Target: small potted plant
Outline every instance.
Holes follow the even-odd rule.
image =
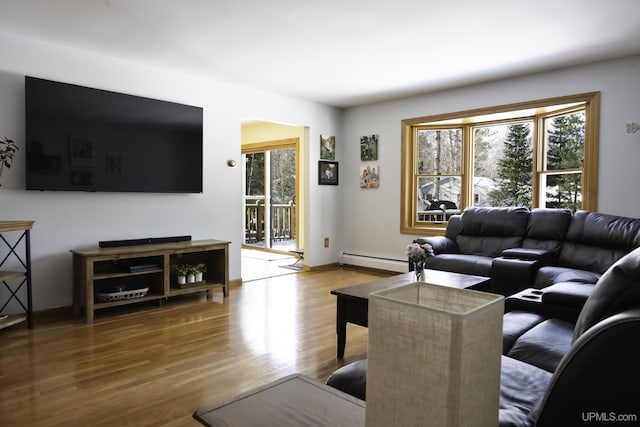
[[[16,151],[18,150],[17,144],[12,140],[4,136],[4,141],[0,140],[0,175],[1,177],[4,168],[10,168]]]
[[[187,279],[187,283],[195,283],[196,281],[197,267],[194,265],[188,265]]]
[[[178,284],[183,285],[187,283],[187,274],[188,276],[190,270],[189,269],[190,266],[187,264],[177,264],[175,267],[176,272],[178,279]]]
[[[205,263],[199,263],[195,265],[196,272],[196,276],[195,280],[196,282],[200,282],[204,280],[203,277],[204,272],[206,272],[207,268]]]

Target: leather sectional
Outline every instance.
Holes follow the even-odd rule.
[[[566,426],[601,422],[624,421],[632,425],[640,421],[640,415],[637,397],[633,392],[640,383],[640,279],[640,249],[636,249],[618,260],[603,273],[587,294],[575,293],[570,285],[545,295],[546,289],[527,289],[505,300],[506,313],[503,318],[503,341],[501,373],[499,423],[500,427],[517,426]],[[361,399],[366,399],[366,359],[342,367],[329,377],[328,384]],[[576,317],[569,311],[562,310],[567,304],[575,309]],[[519,304],[525,295],[532,297],[526,304]],[[569,283],[580,290],[581,283]]]
[[[491,277],[491,292],[510,295],[529,287],[541,289],[553,284],[571,282],[594,284],[611,265],[623,256],[640,246],[640,219],[636,219],[589,211],[579,211],[572,215],[569,210],[540,208],[531,210],[524,208],[495,208],[469,207],[462,214],[452,216],[449,220],[445,235],[415,239],[419,243],[429,242],[436,255],[427,259],[426,268],[478,275]]]

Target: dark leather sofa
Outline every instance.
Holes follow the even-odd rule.
[[[492,277],[490,291],[508,296],[528,287],[543,288],[556,283],[571,282],[594,284],[612,264],[626,254],[640,246],[640,219],[630,218],[588,211],[579,211],[572,215],[570,211],[562,209],[491,208],[471,207],[464,210],[462,214],[452,216],[449,220],[445,235],[415,239],[419,243],[429,242],[432,246],[436,256],[427,259],[426,268]]]
[[[556,315],[553,307],[562,307],[559,291],[550,308],[545,306],[545,297],[520,306],[518,296],[505,299],[506,312],[503,319],[503,351],[501,371],[499,423],[500,427],[515,426],[561,426],[580,425],[604,421],[616,425],[613,421],[625,421],[627,426],[640,422],[640,407],[635,391],[640,381],[640,257],[640,249],[636,249],[619,260],[600,277],[588,297],[572,294],[569,289],[564,296],[569,301],[581,301],[582,307],[577,318],[571,318],[561,311]],[[363,400],[366,396],[366,359],[341,367],[328,378],[327,384]],[[539,295],[542,291],[531,289],[532,295]]]

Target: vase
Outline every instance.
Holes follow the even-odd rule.
[[[424,267],[424,262],[415,262],[413,263],[414,269],[415,281],[418,282],[424,282],[425,280]]]
[[[186,284],[186,276],[182,275],[181,275],[179,276],[178,277],[178,284],[182,285]]]
[[[196,279],[195,281],[195,275],[193,274],[188,274],[187,277],[187,283],[195,283]]]
[[[200,272],[196,273],[195,277],[195,281],[198,282],[204,281],[203,280],[203,272]]]

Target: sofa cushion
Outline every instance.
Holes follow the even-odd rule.
[[[559,259],[560,265],[572,268],[596,272],[602,274],[619,259],[632,250],[640,246],[640,220],[636,219],[586,211],[578,211],[574,215],[569,226]]]
[[[529,210],[525,208],[494,208],[470,207],[465,209],[461,216],[461,229],[459,233],[470,236],[500,236],[504,237],[517,236],[524,236],[525,230],[528,220],[529,214]]]
[[[544,321],[536,325],[521,335],[505,355],[530,364],[553,373],[563,356],[568,352],[572,342],[574,324],[558,319],[552,318]]]
[[[552,374],[542,369],[509,357],[502,356],[501,365],[501,376],[499,410],[499,427],[521,427],[534,425],[529,414],[547,390]]]
[[[464,210],[460,218],[459,233],[454,237],[461,253],[481,255],[492,257],[498,257],[504,249],[521,246],[530,212],[525,208],[493,208],[471,207]]]
[[[598,273],[579,269],[556,266],[546,266],[539,269],[536,275],[534,287],[541,289],[553,284],[561,282],[576,282],[592,284],[596,283],[599,279],[601,275]]]
[[[543,249],[559,254],[569,225],[572,218],[570,210],[564,209],[535,208],[531,212],[527,223],[525,239],[522,244],[522,248]]]
[[[574,339],[576,339],[588,329],[603,319],[617,313],[640,304],[640,247],[622,258],[603,274],[594,287],[581,312],[574,331]]]
[[[489,277],[490,275],[493,258],[487,256],[466,254],[441,254],[427,259],[425,264],[426,268],[438,270],[454,272],[466,274],[485,276]]]
[[[511,311],[504,314],[503,319],[503,354],[507,354],[517,340],[527,331],[536,325],[546,320],[546,317],[538,313],[522,311]]]
[[[489,236],[474,236],[460,235],[456,237],[456,242],[461,253],[466,254],[473,254],[491,257],[499,257],[505,249],[519,247],[522,243],[522,237],[518,236],[505,237]]]

